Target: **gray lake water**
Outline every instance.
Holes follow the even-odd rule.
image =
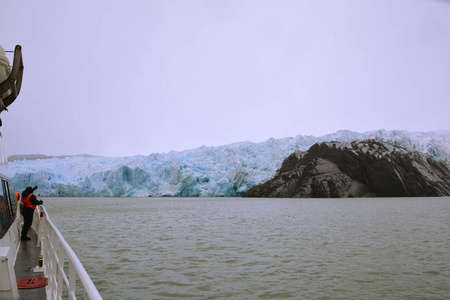
[[[322,199],[173,198],[44,198],[44,204],[51,218],[79,257],[105,300],[110,299],[450,299],[450,197],[440,198]]]

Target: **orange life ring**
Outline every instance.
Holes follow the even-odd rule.
[[[45,277],[26,277],[17,280],[17,284],[19,289],[30,289],[42,287],[48,285],[48,279]]]

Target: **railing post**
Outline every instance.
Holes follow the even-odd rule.
[[[39,233],[41,224],[40,220],[41,221],[39,217],[41,208],[39,206],[34,210],[33,215],[33,219],[31,228],[34,230],[38,237],[37,239],[36,246],[37,247],[39,247]]]
[[[69,262],[69,295],[71,295],[75,296],[76,286],[76,271],[72,261],[71,259]]]
[[[41,247],[41,248],[42,249],[42,243],[41,243],[44,230],[46,226],[46,216],[43,209],[42,208],[38,206],[38,215],[39,223],[37,235],[38,237],[37,242],[37,246]],[[41,254],[42,252],[42,251],[41,249]]]
[[[57,299],[61,299],[63,290],[64,282],[64,273],[65,256],[65,252],[61,244],[58,246],[60,246],[58,250],[58,262],[57,267],[58,271],[57,286]]]
[[[55,251],[57,251],[57,245],[55,242],[55,233],[52,229],[49,237],[49,259],[50,269],[49,276],[50,283],[49,281],[51,291],[54,296],[56,292],[56,266]]]

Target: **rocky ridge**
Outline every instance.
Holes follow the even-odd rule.
[[[270,180],[280,167],[284,159],[296,151],[306,151],[314,144],[333,141],[349,143],[356,140],[372,139],[398,145],[404,148],[423,153],[450,166],[450,131],[415,132],[378,130],[362,133],[342,130],[319,137],[299,135],[293,138],[271,139],[257,144],[249,141],[214,147],[201,147],[179,152],[157,153],[127,157],[96,157],[85,155],[50,157],[39,155],[13,156],[3,174],[9,176],[15,190],[23,190],[27,186],[38,185],[40,194],[44,196],[99,197],[109,196],[124,197],[240,197],[251,187]]]
[[[361,141],[343,142],[324,142],[315,144],[306,152],[296,151],[285,159],[274,177],[268,181],[250,188],[243,197],[267,197],[284,198],[311,197],[318,198],[341,197],[400,197],[431,196],[450,196],[450,169],[441,161],[436,161],[428,155],[399,146],[395,144],[370,139]]]

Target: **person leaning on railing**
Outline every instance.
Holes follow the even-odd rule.
[[[42,200],[38,200],[36,196],[33,194],[34,190],[38,189],[37,185],[33,188],[31,187],[27,187],[22,193],[23,214],[24,222],[23,228],[21,234],[21,240],[30,240],[30,239],[27,235],[28,231],[32,224],[34,211],[37,205],[42,205],[43,201]]]

